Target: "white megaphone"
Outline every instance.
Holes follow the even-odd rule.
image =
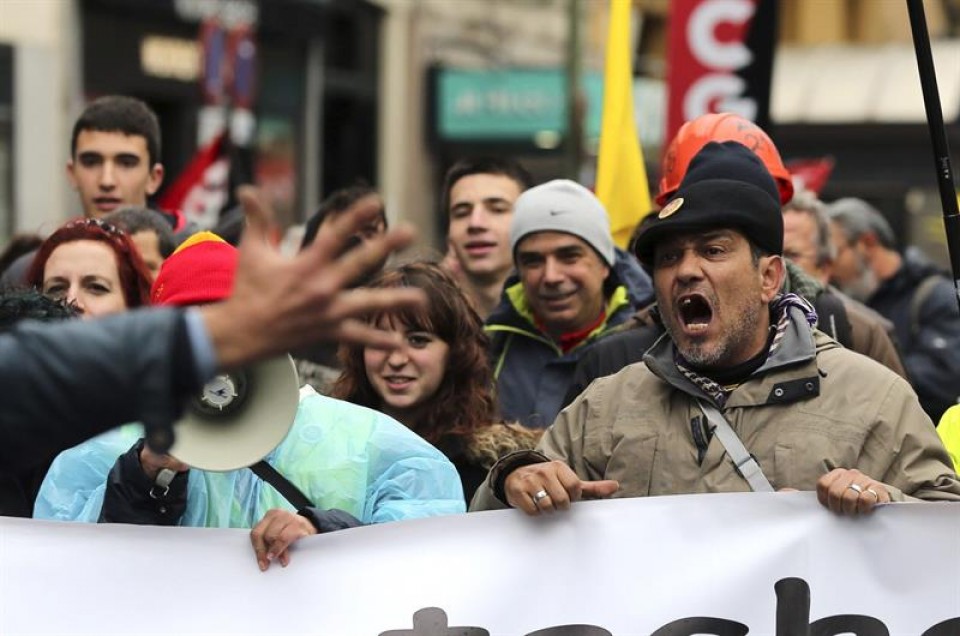
[[[174,425],[174,442],[169,451],[170,455],[194,468],[211,471],[230,471],[253,465],[276,448],[292,427],[299,404],[299,380],[293,360],[288,354],[238,370],[218,375],[208,382],[198,394],[188,400],[184,414]]]

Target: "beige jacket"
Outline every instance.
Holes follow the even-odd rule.
[[[732,391],[722,412],[776,489],[814,490],[818,479],[834,467],[855,468],[887,485],[895,502],[910,496],[925,500],[960,500],[960,482],[931,422],[908,383],[879,363],[843,348],[823,333],[811,331],[801,319],[794,321],[779,349],[748,380]],[[675,369],[672,342],[665,335],[645,356],[644,363],[631,365],[614,375],[598,379],[561,414],[536,447],[546,458],[564,460],[583,480],[616,479],[621,483],[617,498],[690,493],[750,491],[749,485],[737,472],[718,437],[711,437],[700,465],[692,426],[702,415],[695,398],[706,396]],[[490,486],[515,466],[539,460],[522,452],[502,459],[478,492],[470,509],[503,508]]]

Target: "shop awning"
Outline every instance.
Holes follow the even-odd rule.
[[[776,123],[918,123],[926,120],[915,55],[912,44],[907,43],[872,47],[857,46],[783,47],[778,49],[774,68],[771,101],[771,117]],[[960,39],[933,41],[932,48],[944,120],[949,123],[960,120]]]

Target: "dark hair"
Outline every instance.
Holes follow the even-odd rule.
[[[32,288],[16,288],[3,291],[0,295],[0,333],[8,331],[21,321],[26,320],[38,320],[46,322],[52,322],[72,318],[77,316],[76,308],[61,300],[53,299],[43,294],[39,290]]]
[[[157,236],[160,255],[165,259],[171,255],[176,248],[177,244],[170,223],[158,212],[149,208],[136,206],[128,206],[117,210],[103,217],[104,221],[114,225],[131,236],[137,233],[147,231],[154,232]]]
[[[78,136],[84,131],[115,132],[144,137],[146,141],[149,164],[148,168],[161,162],[161,139],[159,122],[156,115],[147,104],[138,99],[120,95],[109,95],[97,99],[88,105],[74,124],[71,139],[71,157],[75,157]]]
[[[433,444],[452,437],[469,438],[477,429],[490,425],[496,414],[496,405],[491,391],[492,375],[487,352],[489,340],[483,330],[483,322],[452,278],[435,263],[416,262],[385,270],[368,285],[374,288],[410,287],[425,290],[429,305],[423,309],[408,309],[369,316],[367,320],[373,324],[386,314],[414,328],[434,333],[449,346],[446,369],[440,385],[423,410],[427,418],[415,429],[419,435]],[[346,344],[341,346],[339,354],[343,369],[333,388],[332,396],[375,409],[381,408],[382,398],[375,391],[366,374],[364,362],[364,346]]]
[[[377,190],[365,182],[359,181],[354,185],[334,191],[321,203],[319,209],[306,221],[304,234],[301,244],[301,249],[310,245],[315,239],[321,225],[328,216],[337,214],[344,211],[359,200],[369,195],[378,195]],[[387,222],[385,210],[381,204],[380,216],[386,229]]]
[[[43,241],[43,237],[37,234],[29,233],[15,234],[9,241],[0,256],[0,275],[8,269],[11,264],[22,256],[36,250]]]
[[[446,172],[442,189],[442,207],[444,219],[449,215],[450,207],[450,193],[456,182],[465,177],[476,174],[488,174],[505,176],[516,182],[522,192],[533,186],[533,179],[527,170],[516,161],[508,158],[486,157],[477,157],[475,158],[463,158],[454,163]]]
[[[55,249],[63,244],[82,240],[98,241],[107,245],[114,252],[120,284],[128,309],[149,304],[151,281],[151,276],[138,251],[129,236],[114,226],[99,219],[85,218],[68,222],[57,230],[42,243],[26,275],[27,283],[39,289],[43,284],[45,267],[50,256]]]

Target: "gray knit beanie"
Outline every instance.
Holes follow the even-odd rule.
[[[527,235],[538,232],[549,231],[568,233],[588,242],[609,266],[614,266],[615,248],[611,233],[609,220],[606,210],[596,196],[586,188],[571,180],[558,179],[531,188],[522,193],[515,203],[510,232],[511,250],[515,257],[517,245]]]

